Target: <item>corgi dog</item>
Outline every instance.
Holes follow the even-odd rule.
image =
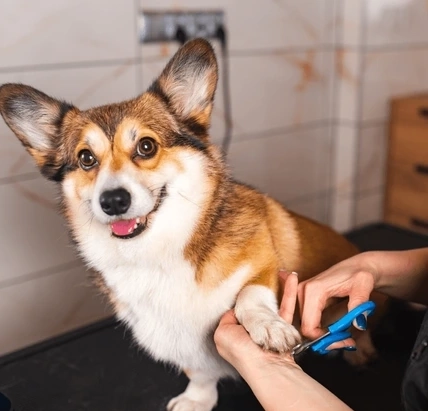
[[[61,209],[77,249],[89,268],[98,274],[98,284],[109,297],[117,317],[130,328],[136,341],[153,359],[173,365],[187,374],[189,382],[185,391],[167,404],[168,411],[210,411],[218,403],[217,383],[221,378],[238,377],[236,370],[219,356],[212,337],[220,319],[227,310],[232,309],[255,343],[268,350],[287,352],[301,341],[301,334],[295,326],[284,321],[277,313],[281,296],[278,274],[280,269],[298,272],[300,281],[319,273],[336,263],[358,253],[357,248],[333,229],[292,212],[271,197],[233,179],[220,149],[210,143],[209,128],[218,77],[217,59],[211,44],[202,38],[186,42],[176,53],[146,92],[130,100],[81,111],[76,107],[23,84],[5,84],[0,89],[0,112],[5,121],[33,158],[43,176],[59,185],[61,196]]]

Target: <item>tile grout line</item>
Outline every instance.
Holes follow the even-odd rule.
[[[338,126],[351,127],[356,127],[367,128],[374,127],[386,124],[387,120],[386,119],[382,117],[383,118],[378,118],[365,121],[354,121],[347,119],[341,119],[337,118],[332,120],[333,123]]]
[[[366,41],[365,52],[370,53],[374,52],[379,53],[384,53],[398,51],[402,52],[403,51],[414,51],[427,48],[428,44],[424,42],[401,44],[397,43],[393,44],[381,45],[368,45]]]
[[[143,61],[141,53],[140,39],[139,34],[139,27],[138,20],[140,16],[140,9],[139,0],[134,0],[134,17],[135,39],[135,52],[136,60],[135,65],[136,89],[136,93],[139,94],[143,91],[142,66]]]
[[[358,199],[365,198],[372,195],[377,194],[385,188],[385,184],[379,185],[381,186],[370,188],[365,189],[357,191],[358,196]]]
[[[140,62],[141,58],[135,57],[129,57],[131,58],[113,59],[100,60],[90,61],[72,62],[60,63],[53,63],[33,65],[20,66],[0,67],[0,74],[22,72],[44,71],[55,70],[82,69],[81,68],[103,67],[114,66],[129,64],[136,64]]]
[[[112,66],[126,64],[141,64],[162,61],[173,56],[172,54],[167,56],[149,56],[143,59],[142,57],[134,57],[115,59],[88,60],[73,62],[44,63],[33,65],[5,66],[0,68],[0,73],[6,74],[9,73],[39,71],[58,70],[86,68],[105,66]],[[290,47],[273,49],[230,50],[230,57],[249,57],[266,56],[282,54],[289,54],[306,52],[309,50],[315,50],[321,52],[334,52],[336,45],[323,44],[319,45],[313,45]],[[401,51],[404,49],[409,50],[428,49],[428,43],[416,43],[412,44],[401,44],[381,46],[371,46],[366,47],[366,52],[384,52]],[[351,51],[359,51],[359,46],[342,44],[342,47]]]
[[[330,104],[331,102],[328,112],[328,118],[331,119],[335,104],[334,59],[335,41],[336,31],[334,26],[332,44],[333,51],[332,55],[323,56],[323,64],[327,64],[330,69],[333,63],[333,81],[327,91],[329,100],[331,99]],[[333,167],[332,163],[332,159],[334,136],[334,132],[331,120],[329,120],[328,131],[329,139],[327,152],[328,157],[327,161],[328,167],[328,185],[331,186],[332,178],[332,171]],[[335,21],[336,5],[336,1],[332,2],[333,7],[329,7],[328,1],[324,0],[323,4],[324,10],[324,20],[328,22],[331,11],[333,11],[333,21]],[[329,220],[329,200],[327,195],[327,206],[325,210],[320,210],[317,203],[316,212],[317,218],[323,221]],[[321,162],[317,157],[317,168]],[[317,196],[317,200],[321,197]]]
[[[333,82],[333,87],[332,106],[333,114],[330,127],[331,127],[331,134],[330,163],[330,182],[331,190],[327,206],[327,215],[326,217],[328,224],[332,225],[334,220],[334,213],[333,209],[335,202],[335,195],[336,189],[335,189],[337,174],[336,160],[338,135],[337,130],[337,124],[335,119],[338,111],[339,102],[339,86],[337,76],[337,72],[336,61],[338,48],[342,46],[343,38],[343,20],[344,8],[343,3],[336,0],[334,3],[334,20],[335,24],[334,37],[334,47],[335,45],[333,60],[333,71],[334,75]],[[339,25],[336,23],[339,21]]]
[[[86,269],[83,265],[82,261],[78,260],[75,260],[70,262],[51,267],[46,269],[37,271],[30,273],[24,274],[17,277],[10,278],[0,281],[0,290],[21,284],[26,282],[31,281],[61,273],[78,267],[82,266],[85,271]]]
[[[359,171],[359,163],[361,155],[360,151],[361,149],[361,141],[362,129],[361,125],[363,112],[364,90],[365,68],[366,47],[367,37],[366,38],[367,20],[367,0],[364,0],[362,4],[361,17],[361,23],[360,44],[359,51],[360,55],[359,70],[359,88],[357,98],[357,137],[356,135],[357,140],[355,144],[355,149],[353,188],[353,197],[351,206],[352,220],[352,226],[356,225],[357,217],[357,209],[356,204],[358,195]]]
[[[283,127],[268,129],[253,133],[247,133],[237,134],[233,136],[235,143],[239,143],[245,141],[252,141],[269,137],[280,134],[290,134],[297,131],[301,131],[313,129],[319,127],[324,127],[330,123],[330,121],[327,117],[326,119],[315,120],[300,124],[301,125],[290,125]]]
[[[285,206],[287,207],[296,205],[307,202],[314,199],[324,198],[330,195],[334,189],[335,188],[331,187],[330,188],[306,194],[296,197],[293,198],[284,202]]]
[[[36,179],[40,177],[40,172],[36,171],[35,172],[31,172],[20,174],[14,175],[16,176],[1,177],[0,180],[0,186],[6,185],[8,184],[12,184],[16,182],[20,182],[29,181]]]
[[[376,187],[360,190],[357,193],[357,201],[363,198],[366,198],[373,195],[377,194],[384,189],[385,185],[383,184],[381,185]],[[341,198],[353,198],[354,196],[355,195],[350,193],[348,194],[345,193],[341,195]],[[317,193],[323,195],[323,190]],[[296,201],[299,202],[301,201],[300,198]],[[330,190],[334,190],[333,186]],[[328,191],[329,190],[324,190],[324,192]]]

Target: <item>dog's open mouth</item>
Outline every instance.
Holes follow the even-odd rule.
[[[137,218],[126,220],[119,220],[111,223],[111,227],[112,235],[119,238],[126,239],[132,238],[140,234],[144,231],[146,223],[146,217],[142,218]]]
[[[158,196],[155,206],[151,212],[147,215],[143,217],[139,217],[126,220],[119,220],[115,221],[110,224],[111,230],[113,236],[122,239],[130,239],[135,237],[144,232],[147,227],[148,216],[152,214],[158,210],[166,196],[166,186],[163,186]]]

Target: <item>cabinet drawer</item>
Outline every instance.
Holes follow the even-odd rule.
[[[394,163],[399,162],[424,164],[428,167],[428,127],[413,126],[400,124],[394,124],[391,128],[390,153],[390,157],[389,162]]]
[[[390,210],[402,214],[428,221],[428,192],[420,193],[413,191],[401,186],[393,186],[388,191],[388,198],[386,206],[386,210]]]
[[[389,177],[387,187],[385,210],[386,219],[391,213],[406,218],[410,225],[417,225],[424,226],[425,222],[428,222],[428,170],[426,167],[420,173],[418,167],[412,164],[400,163],[390,164]]]
[[[394,122],[408,123],[415,124],[424,125],[428,125],[428,95],[421,95],[408,98],[403,98],[397,99],[392,101],[391,106],[391,117]]]
[[[387,185],[388,190],[397,189],[400,191],[404,191],[409,195],[414,193],[417,197],[426,195],[428,199],[428,163],[421,164],[417,163],[413,164],[409,163],[393,163],[389,165],[389,173]],[[428,203],[426,203],[427,209],[428,211]]]

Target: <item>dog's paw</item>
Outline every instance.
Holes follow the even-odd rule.
[[[188,397],[187,393],[184,393],[170,400],[167,406],[167,411],[210,411],[214,408],[215,404],[208,400],[204,401],[198,400],[194,400]]]
[[[295,346],[301,342],[301,336],[294,326],[286,322],[278,315],[272,312],[262,312],[258,310],[250,313],[246,313],[242,324],[246,329],[254,342],[263,348],[272,351],[283,353],[290,351]]]

